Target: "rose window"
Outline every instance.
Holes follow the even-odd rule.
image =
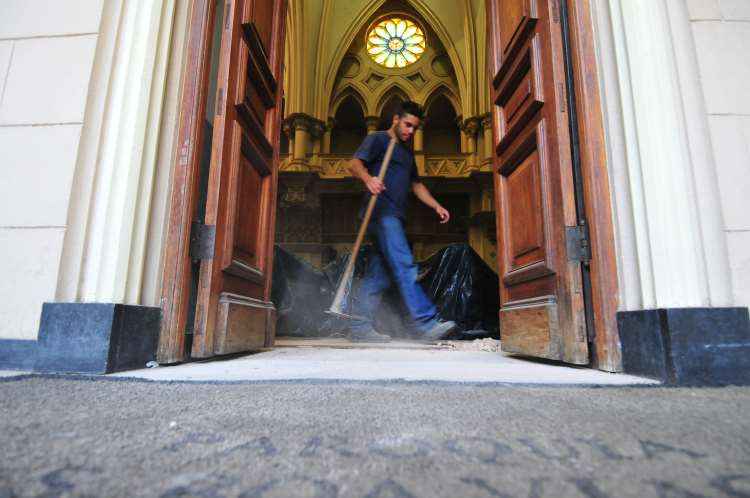
[[[420,27],[410,20],[399,18],[390,18],[379,23],[369,32],[367,40],[367,52],[376,63],[389,68],[402,68],[417,61],[424,52],[426,47],[424,34]]]

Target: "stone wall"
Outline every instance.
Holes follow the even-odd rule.
[[[63,242],[67,224],[67,212],[99,31],[103,0],[3,0],[0,9],[0,150],[3,156],[0,171],[0,276],[0,338],[17,339],[36,339],[42,302],[54,300]]]
[[[688,0],[688,6],[692,31],[694,38],[712,145],[716,163],[721,199],[721,207],[727,241],[732,278],[733,298],[736,305],[750,306],[750,205],[750,107],[750,56],[750,0]]]

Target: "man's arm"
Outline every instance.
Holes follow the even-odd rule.
[[[450,214],[431,194],[425,185],[420,182],[412,182],[412,189],[417,198],[422,202],[431,208],[436,211],[441,220],[440,223],[447,223],[450,218]]]
[[[371,176],[361,159],[355,158],[350,159],[349,170],[352,175],[362,181],[370,192],[374,195],[378,195],[385,190],[385,185],[379,178]]]

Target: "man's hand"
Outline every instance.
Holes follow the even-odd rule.
[[[365,182],[365,185],[372,195],[377,195],[383,192],[386,188],[383,182],[377,177],[370,176]]]
[[[430,193],[426,186],[422,183],[418,181],[412,183],[412,190],[418,199],[429,207],[434,209],[440,219],[440,223],[443,224],[447,223],[450,219],[450,213],[443,207],[439,203]]]
[[[364,163],[359,159],[355,157],[350,162],[349,169],[352,175],[362,181],[370,193],[374,195],[377,195],[381,193],[386,189],[383,181],[376,177],[370,175]]]
[[[439,205],[435,208],[435,210],[440,219],[440,223],[443,224],[447,223],[450,219],[450,214],[448,210],[447,210],[443,207]]]

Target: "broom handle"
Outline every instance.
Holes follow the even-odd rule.
[[[346,268],[338,288],[332,305],[330,309],[338,312],[344,297],[346,284],[351,277],[354,270],[357,256],[378,198],[379,194],[373,194],[369,200],[363,221],[361,225]],[[391,138],[382,163],[378,177],[382,182],[384,178],[392,156],[393,150],[396,144],[396,138]]]

